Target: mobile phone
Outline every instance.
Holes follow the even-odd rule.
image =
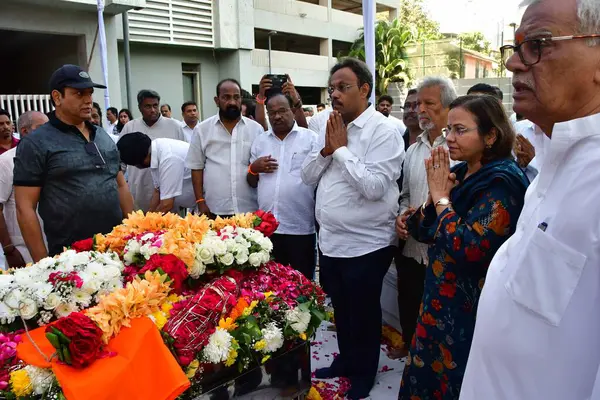
[[[265,77],[271,80],[272,87],[266,91],[265,96],[268,98],[276,94],[282,93],[282,87],[288,80],[287,75],[283,74],[269,74]]]

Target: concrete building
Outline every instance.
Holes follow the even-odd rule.
[[[273,74],[289,73],[307,105],[325,101],[328,72],[338,54],[346,52],[358,34],[358,29],[363,25],[361,0],[105,0],[105,18],[111,105],[119,108],[127,105],[125,82],[122,13],[128,11],[133,98],[139,89],[149,88],[159,91],[163,101],[173,106],[173,118],[180,118],[179,106],[186,100],[197,100],[202,118],[215,114],[216,108],[213,100],[216,83],[223,78],[237,78],[245,90],[255,93],[261,77],[269,71],[269,35],[272,43],[271,64]],[[12,60],[0,66],[3,78],[0,82],[0,108],[7,103],[8,95],[31,95],[12,100],[14,108],[44,108],[47,81],[52,71],[66,62],[89,66],[90,75],[99,81],[102,77],[96,32],[97,26],[96,0],[4,0],[0,17],[0,53]],[[376,1],[378,12],[388,12],[391,19],[397,15],[398,2],[394,0]],[[131,107],[135,115],[139,115],[133,103]]]

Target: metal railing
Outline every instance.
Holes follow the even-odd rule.
[[[0,108],[8,111],[13,119],[17,120],[20,115],[27,111],[33,110],[47,113],[53,110],[54,108],[52,104],[50,94],[24,94],[8,95],[0,94]]]

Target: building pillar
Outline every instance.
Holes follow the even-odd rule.
[[[389,10],[389,13],[388,18],[390,22],[398,18],[399,14],[399,10],[397,8]]]

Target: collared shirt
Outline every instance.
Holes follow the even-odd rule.
[[[550,145],[535,152],[541,166],[540,174],[529,187],[515,233],[497,252],[489,268],[479,304],[474,336],[460,396],[460,400],[502,400],[506,399],[581,400],[600,399],[600,318],[598,312],[600,296],[600,208],[597,203],[600,196],[600,170],[597,163],[600,158],[600,114],[554,125]]]
[[[191,170],[185,167],[185,160],[190,147],[188,143],[179,140],[162,138],[158,138],[151,142],[151,163],[150,168],[154,185],[154,187],[160,189],[160,200],[165,200],[174,198],[174,204],[173,211],[178,211],[180,207],[187,208],[193,208],[195,205],[195,197],[191,177]]]
[[[9,150],[0,156],[0,202],[3,206],[3,213],[5,220],[8,233],[12,243],[20,253],[26,263],[31,263],[32,259],[22,236],[20,228],[18,224],[16,206],[13,183],[14,159],[16,152],[16,147]],[[41,219],[40,223],[43,231],[43,225]],[[46,242],[45,236],[43,233],[44,241]]]
[[[219,215],[228,215],[240,213],[253,212],[258,209],[256,190],[247,183],[247,173],[250,162],[250,153],[252,142],[265,131],[260,124],[246,117],[242,117],[231,133],[224,127],[218,114],[207,119],[195,127],[185,165],[192,170],[203,170],[203,186],[205,202],[212,213]]]
[[[404,213],[410,207],[417,209],[427,200],[429,192],[424,160],[431,157],[431,151],[440,146],[448,149],[446,139],[441,135],[435,139],[433,145],[430,144],[428,131],[424,131],[407,151],[403,169],[403,179],[402,192],[400,196],[400,214]],[[415,238],[409,236],[403,251],[403,255],[414,259],[420,263],[427,264],[428,257],[427,256],[428,244],[419,243]]]
[[[329,117],[333,111],[333,109],[327,108],[321,112],[311,118],[308,124],[308,128],[318,134],[324,133],[326,128],[327,120],[328,122]]]
[[[49,121],[22,139],[16,151],[14,162],[14,186],[41,187],[38,210],[43,221],[48,244],[49,254],[53,255],[61,252],[64,246],[69,246],[76,241],[89,238],[98,233],[108,233],[123,220],[116,178],[120,167],[119,154],[115,144],[101,127],[97,127],[86,121],[86,126],[90,133],[90,141],[94,143],[102,157],[90,154],[86,149],[87,140],[77,127],[61,122],[53,111],[49,116]]]
[[[549,145],[550,139],[540,131],[538,127],[532,122],[528,120],[522,120],[514,124],[514,128],[517,134],[519,134],[526,138],[533,146],[537,153],[541,148]],[[540,166],[537,157],[534,157],[527,166],[523,170],[526,174],[531,183],[539,173]]]
[[[398,132],[402,135],[404,134],[407,128],[403,121],[390,114],[388,118],[391,121],[397,126]]]
[[[10,150],[15,148],[18,144],[20,141],[21,140],[15,137],[13,135],[11,139],[11,147],[10,149],[6,149],[2,147],[0,147],[0,155],[1,155]]]
[[[396,182],[400,175],[405,152],[402,137],[398,134],[397,129],[388,119],[369,106],[359,117],[347,125],[348,145],[337,149],[333,155],[323,158],[320,153],[325,143],[325,131],[323,130],[303,165],[302,176],[304,182],[310,185],[318,184],[316,199],[316,217],[320,227],[319,236],[320,247],[324,255],[332,257],[349,258],[361,256],[396,243],[395,222],[398,211],[398,201],[399,191]]]
[[[160,116],[159,118],[151,127],[146,124],[142,118],[135,119],[127,123],[123,128],[120,134],[120,137],[133,132],[140,132],[146,134],[153,140],[160,138],[167,138],[185,141],[185,136],[181,128],[180,122],[173,119]],[[144,211],[148,210],[154,189],[151,173],[149,170],[141,170],[133,166],[128,166],[127,170],[128,176],[128,183],[135,202],[135,207]]]
[[[300,127],[295,123],[293,128],[283,140],[279,139],[271,130],[258,136],[252,144],[250,163],[261,157],[270,155],[278,161],[278,168],[275,172],[260,174],[257,190],[258,196],[258,205],[260,209],[273,212],[279,223],[276,233],[294,235],[306,235],[315,233],[314,215],[315,211],[315,186],[305,184],[302,180],[301,175],[302,165],[319,136],[311,130]]]
[[[185,121],[182,121],[181,125],[184,136],[185,136],[186,142],[191,143],[192,136],[195,128],[200,123],[198,120],[194,128],[190,128]]]

